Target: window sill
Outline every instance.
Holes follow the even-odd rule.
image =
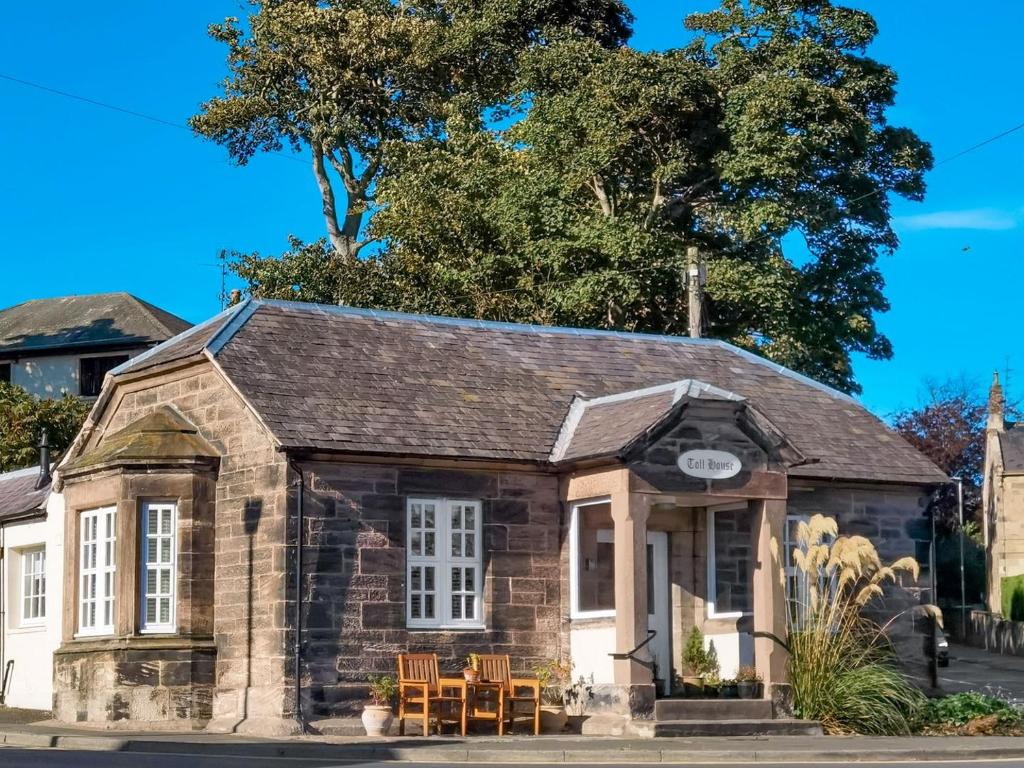
[[[615,618],[616,614],[615,610],[604,610],[600,611],[590,611],[574,612],[570,614],[570,619],[573,621],[583,621],[595,619],[602,619]]]
[[[470,631],[474,632],[487,631],[486,624],[475,624],[471,625],[465,624],[459,625],[435,625],[431,626],[417,625],[407,625],[406,630],[414,632],[447,632]]]
[[[45,622],[37,622],[39,623],[24,624],[8,629],[8,635],[30,634],[34,634],[46,631],[47,627]]]
[[[708,619],[738,619],[753,616],[753,612],[726,612],[722,613],[716,612],[709,612],[706,617]]]

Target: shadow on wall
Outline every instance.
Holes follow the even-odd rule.
[[[243,699],[242,706],[241,720],[248,718],[248,692],[252,685],[253,618],[254,604],[254,552],[255,540],[263,510],[263,502],[261,498],[246,500],[243,512],[243,524],[245,533],[247,537],[247,578],[246,617],[246,693]]]

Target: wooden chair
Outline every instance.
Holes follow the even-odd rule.
[[[510,659],[509,655],[479,655],[481,680],[502,683],[502,708],[503,716],[498,725],[499,735],[503,735],[506,721],[511,731],[517,716],[533,717],[533,735],[540,735],[540,708],[541,700],[540,681],[535,678],[512,678]],[[518,705],[529,705],[519,709]]]
[[[431,715],[436,714],[437,729],[440,734],[443,721],[459,723],[461,736],[465,736],[467,731],[467,685],[464,679],[440,678],[437,654],[398,654],[399,696],[399,734],[405,736],[405,721],[410,718],[422,720],[422,735],[428,736]],[[413,712],[409,709],[412,704]]]

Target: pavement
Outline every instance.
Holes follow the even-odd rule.
[[[44,724],[26,725],[0,724],[0,765],[9,768],[19,765],[75,766],[99,765],[161,768],[174,765],[200,766],[283,765],[372,765],[395,761],[432,765],[528,764],[623,765],[658,763],[693,765],[814,764],[944,761],[1011,761],[1018,765],[1024,763],[1024,738],[1002,737],[726,737],[642,739],[582,736],[559,736],[387,738],[310,736],[275,739],[199,732],[171,733],[101,731]],[[68,755],[88,760],[64,762]],[[36,763],[39,754],[49,758]]]
[[[943,690],[950,693],[973,691],[998,696],[1024,705],[1024,657],[1003,655],[988,652],[983,649],[953,643],[949,643],[950,663],[948,667],[939,667],[939,683]]]

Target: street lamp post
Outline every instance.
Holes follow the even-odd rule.
[[[959,532],[959,557],[960,587],[961,603],[960,607],[961,619],[961,625],[960,629],[963,637],[967,636],[966,615],[965,570],[965,561],[964,538],[965,538],[963,504],[963,479],[960,477],[953,477],[952,480],[956,481],[957,485],[958,512]]]

